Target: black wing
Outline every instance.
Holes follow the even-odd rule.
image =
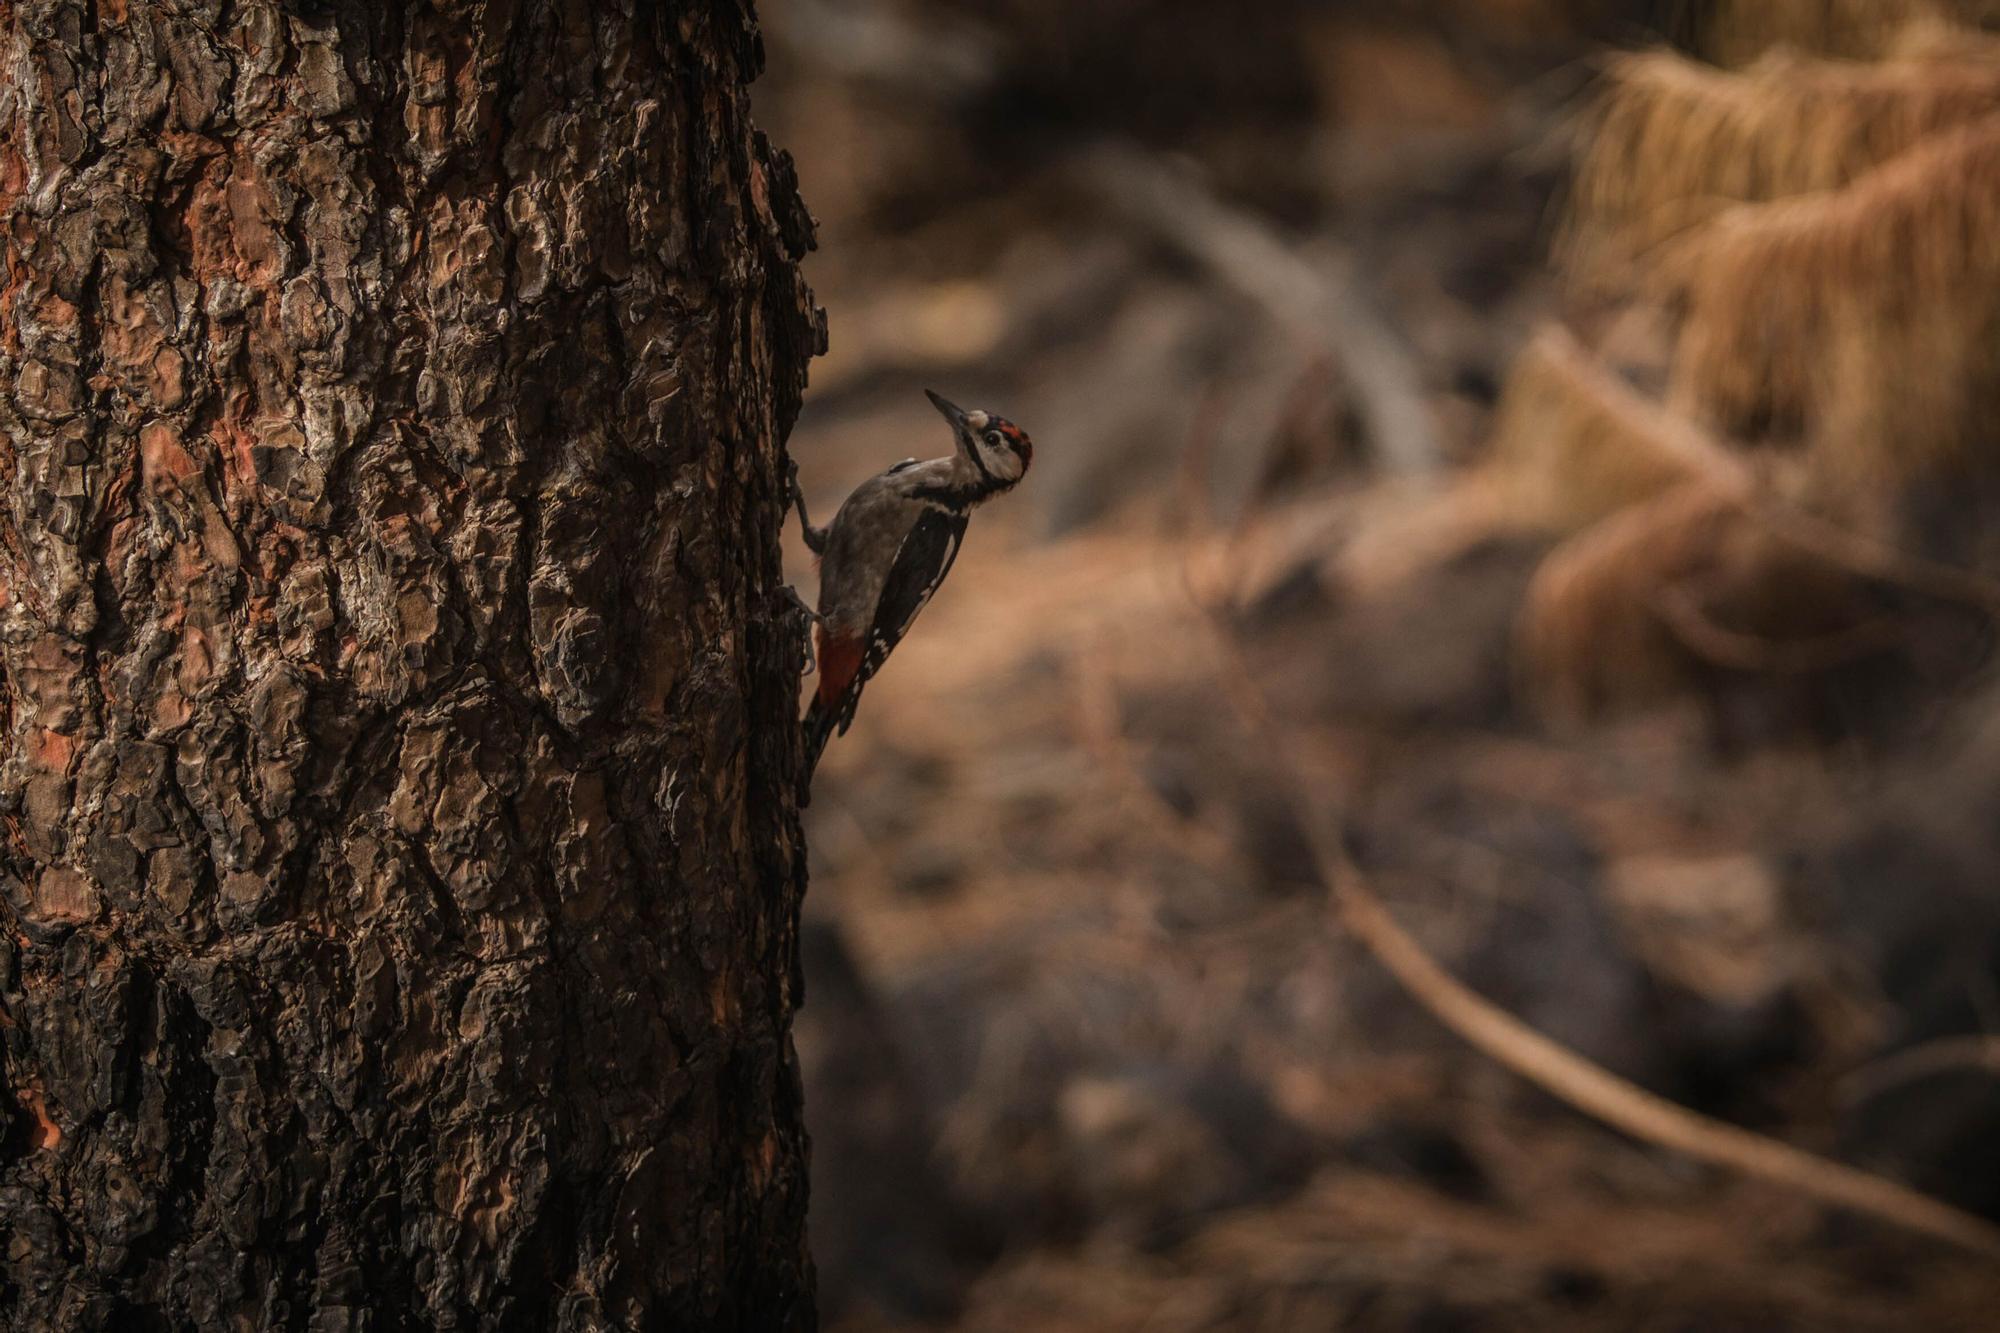
[[[959,550],[967,526],[968,514],[927,507],[903,540],[888,575],[850,698],[858,694],[860,685],[871,678],[895,648],[948,573]],[[852,716],[851,708],[839,727],[843,735]]]

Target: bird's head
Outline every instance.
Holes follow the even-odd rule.
[[[1032,461],[1033,447],[1028,436],[1010,421],[982,410],[963,410],[934,392],[926,390],[927,398],[952,425],[958,449],[986,475],[1002,485],[1012,485],[1024,476]]]

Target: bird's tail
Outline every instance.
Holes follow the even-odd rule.
[[[810,785],[818,763],[838,724],[837,711],[823,706],[819,698],[815,697],[809,705],[801,725],[804,739],[805,763],[798,800],[800,808],[810,804]]]

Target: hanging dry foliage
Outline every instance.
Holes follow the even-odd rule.
[[[1978,574],[1925,563],[1898,505],[1920,491],[1951,493],[1984,465],[2000,411],[2000,40],[1957,23],[1981,17],[1971,6],[1873,0],[1767,0],[1710,7],[1704,51],[1749,65],[1729,71],[1658,53],[1616,59],[1575,179],[1567,252],[1574,276],[1628,278],[1626,313],[1666,310],[1675,329],[1637,360],[1666,374],[1663,403],[1605,364],[1619,342],[1614,321],[1593,353],[1563,330],[1543,331],[1516,362],[1497,417],[1486,486],[1503,495],[1513,521],[1571,534],[1541,564],[1517,623],[1517,655],[1532,696],[1550,713],[1576,715],[1716,681],[1714,672],[1812,676],[1901,646],[1906,627],[1883,613],[1883,588],[1903,584],[1956,601]],[[1876,65],[1826,57],[1879,55]]]
[[[1597,119],[1577,167],[1566,248],[1574,261],[1629,256],[1734,202],[1759,201],[1838,187],[1936,133],[2000,114],[2000,58],[1983,43],[1972,51],[1955,42],[1927,42],[1911,53],[1876,65],[1815,58],[1788,51],[1772,52],[1742,71],[1721,70],[1666,52],[1624,55],[1610,63]]]
[[[1809,439],[1829,453],[1829,470],[1857,483],[1895,482],[1959,453],[1992,417],[1995,386],[1991,335],[2000,325],[2000,123],[1990,121],[1931,139],[1837,191],[1730,209],[1671,249],[1660,275],[1685,310],[1673,364],[1670,400],[1735,435]]]

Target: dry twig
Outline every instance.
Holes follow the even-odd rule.
[[[1907,642],[1908,628],[1899,619],[1880,615],[1834,631],[1814,635],[1781,637],[1743,631],[1718,622],[1695,587],[1686,582],[1674,582],[1660,588],[1650,600],[1651,609],[1684,647],[1712,665],[1761,674],[1798,675],[1818,673],[1864,657],[1891,651]]]
[[[2000,1077],[2000,1036],[1970,1035],[1931,1040],[1863,1066],[1843,1080],[1843,1093],[1850,1101],[1866,1101],[1914,1081],[1955,1073],[1977,1073]]]

